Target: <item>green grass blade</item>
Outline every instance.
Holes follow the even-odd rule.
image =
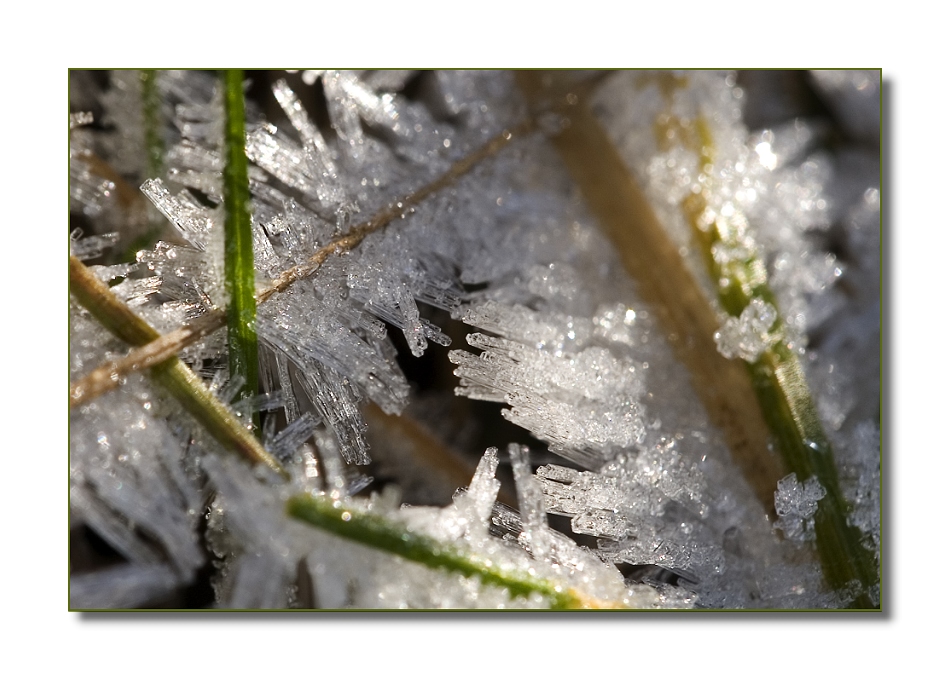
[[[225,280],[229,298],[227,317],[229,364],[231,380],[241,376],[244,382],[238,398],[254,397],[258,391],[258,342],[256,330],[255,269],[249,206],[250,200],[247,157],[245,147],[245,119],[242,74],[240,70],[231,69],[223,72],[225,115],[225,136],[224,203],[226,216],[225,223]],[[255,414],[255,428],[259,430],[259,420]]]
[[[868,593],[881,583],[873,554],[862,544],[860,531],[847,523],[848,506],[841,492],[831,444],[822,427],[797,354],[788,346],[784,324],[780,313],[769,332],[782,339],[763,352],[758,359],[746,363],[752,385],[762,409],[763,415],[778,444],[785,462],[801,483],[814,476],[825,490],[825,498],[819,501],[815,521],[817,545],[825,577],[834,589],[849,589],[858,584],[860,593],[850,605],[855,608],[874,608]],[[731,316],[738,317],[754,298],[759,298],[778,309],[778,303],[769,285],[764,261],[754,252],[742,259],[716,260],[712,253],[719,246],[733,247],[742,245],[731,241],[729,231],[703,225],[701,221],[707,206],[703,193],[693,194],[683,201],[682,210],[702,251],[711,280],[727,284],[718,286],[720,304]],[[702,143],[701,164],[711,163],[714,146],[705,121],[699,119],[694,123]]]
[[[165,168],[165,143],[163,135],[163,123],[161,99],[157,83],[158,73],[155,69],[143,69],[138,72],[141,87],[140,98],[145,157],[144,178],[160,178],[164,176]],[[142,205],[147,216],[141,227],[141,232],[123,247],[121,261],[134,261],[138,251],[152,247],[162,235],[167,223],[151,205]],[[137,198],[141,199],[141,194],[135,191]]]
[[[487,558],[459,550],[456,546],[443,543],[424,535],[414,532],[399,524],[381,516],[348,508],[328,498],[299,494],[288,499],[286,507],[289,515],[316,527],[362,544],[418,563],[433,569],[441,569],[468,577],[475,576],[485,584],[506,588],[512,597],[539,594],[546,598],[551,609],[622,608],[618,603],[600,601],[589,597],[575,589],[523,572],[504,569]]]
[[[162,132],[161,103],[157,83],[157,71],[153,69],[142,69],[140,75],[142,90],[142,111],[146,157],[146,177],[151,178],[159,178],[163,176],[164,172],[165,147]]]

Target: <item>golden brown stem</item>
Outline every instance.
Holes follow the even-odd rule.
[[[176,356],[152,366],[152,376],[173,395],[192,416],[220,443],[227,449],[245,456],[253,463],[260,463],[281,474],[286,474],[279,462],[264,449],[254,436],[223,403],[208,391],[201,380]],[[158,332],[133,312],[120,300],[77,258],[69,256],[70,291],[79,303],[89,310],[104,327],[128,344],[140,345],[160,338]],[[117,377],[113,381],[112,387],[118,386],[122,379]],[[70,397],[72,403],[74,388],[70,389]]]

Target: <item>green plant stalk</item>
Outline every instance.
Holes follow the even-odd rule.
[[[142,69],[140,73],[142,92],[142,112],[146,158],[146,176],[150,178],[158,178],[163,175],[165,151],[162,135],[161,116],[161,104],[157,84],[157,71],[153,69]]]
[[[463,552],[452,546],[412,531],[381,516],[348,508],[326,497],[315,497],[308,494],[298,494],[289,498],[286,505],[287,513],[291,516],[342,537],[421,564],[433,569],[441,569],[468,577],[475,576],[485,584],[506,588],[512,597],[539,594],[547,599],[553,609],[618,608],[619,604],[593,599],[578,591],[523,572],[501,569],[487,558]]]
[[[226,406],[207,390],[200,379],[178,357],[172,357],[150,368],[151,376],[170,392],[195,419],[226,449],[244,456],[254,464],[261,464],[282,475],[287,475],[280,464]],[[141,346],[159,338],[159,333],[122,303],[102,281],[74,256],[70,256],[70,292],[105,328],[130,345]]]
[[[141,85],[141,108],[145,155],[145,178],[161,178],[164,174],[165,146],[162,131],[162,119],[160,95],[157,85],[157,71],[153,69],[143,69],[138,72]],[[158,217],[157,212],[150,206],[144,207],[148,217],[143,232],[124,248],[122,261],[134,260],[137,252],[150,247],[161,237],[165,221]]]
[[[255,268],[249,207],[250,198],[247,162],[243,82],[241,70],[229,69],[223,72],[225,123],[224,143],[225,151],[224,187],[225,227],[225,283],[229,298],[227,317],[229,368],[232,381],[239,376],[244,379],[238,398],[251,398],[258,394],[258,342],[256,330]],[[259,431],[259,417],[254,414],[255,430]]]
[[[861,593],[851,602],[851,607],[865,609],[875,607],[866,592],[880,584],[880,576],[872,554],[861,542],[860,530],[847,524],[848,506],[841,492],[830,442],[823,430],[798,357],[787,343],[784,325],[780,316],[769,331],[782,340],[775,343],[754,361],[746,362],[749,375],[765,419],[776,440],[785,461],[801,482],[814,476],[825,490],[826,496],[819,501],[815,519],[817,546],[825,577],[833,589],[848,589],[858,581]],[[765,264],[756,252],[749,252],[747,257],[717,261],[713,254],[717,245],[736,246],[736,235],[725,225],[704,225],[701,218],[708,204],[703,193],[692,194],[683,201],[682,210],[701,249],[709,274],[714,282],[722,282],[717,286],[720,303],[728,314],[737,318],[756,296],[778,309],[776,298],[769,286]],[[714,143],[707,123],[701,118],[694,122],[700,145],[700,167],[712,166]]]

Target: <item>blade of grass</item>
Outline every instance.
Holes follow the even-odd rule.
[[[153,69],[142,69],[140,75],[142,90],[142,109],[146,156],[146,176],[150,178],[157,178],[163,176],[164,166],[165,150],[161,124],[161,103],[157,83],[157,71]]]
[[[255,464],[260,463],[281,474],[285,473],[279,462],[270,455],[227,407],[208,391],[201,380],[176,356],[152,366],[150,375],[168,390],[197,421],[220,443],[227,449],[242,455]],[[70,256],[70,291],[79,303],[93,314],[102,325],[123,341],[132,345],[142,345],[159,338],[159,333],[133,312],[111,292],[109,288],[75,257]],[[113,381],[120,384],[121,378],[115,374]]]
[[[256,328],[255,269],[250,214],[250,196],[248,174],[248,164],[245,147],[246,138],[242,70],[228,69],[221,74],[224,91],[225,124],[224,141],[225,157],[224,180],[225,236],[225,283],[229,298],[227,314],[229,368],[231,379],[242,378],[243,382],[238,398],[252,398],[258,393],[258,342]],[[255,430],[259,431],[259,417],[255,416]]]
[[[468,577],[475,576],[486,584],[506,588],[513,597],[539,594],[547,599],[551,609],[625,608],[622,604],[593,598],[575,589],[523,572],[504,569],[488,558],[460,550],[413,531],[381,516],[349,508],[330,498],[299,494],[288,498],[286,509],[290,516],[337,535],[426,566],[433,569],[441,569]]]
[[[142,121],[145,151],[145,178],[163,178],[165,166],[165,146],[162,130],[162,110],[158,83],[158,72],[154,69],[141,69],[139,73],[141,88],[141,103]],[[159,240],[168,225],[152,206],[143,206],[148,215],[148,224],[143,233],[136,237],[126,246],[122,255],[123,261],[134,260],[137,251],[151,247]],[[136,192],[141,199],[142,192]]]
[[[847,524],[848,507],[841,492],[831,444],[823,429],[798,356],[784,339],[786,335],[781,313],[769,332],[782,339],[763,352],[757,360],[745,363],[764,416],[789,467],[801,482],[815,476],[827,495],[819,501],[815,521],[818,548],[826,578],[832,587],[846,589],[859,582],[861,593],[851,605],[856,608],[870,608],[874,606],[867,593],[881,582],[871,553],[861,542],[860,530]],[[707,208],[713,180],[705,175],[703,191],[686,197],[681,208],[701,249],[710,277],[727,284],[718,286],[720,304],[731,316],[738,317],[754,298],[759,298],[778,309],[778,303],[769,285],[764,261],[754,251],[744,258],[716,259],[712,254],[718,245],[738,251],[744,244],[740,243],[734,230],[704,223],[702,217]],[[707,122],[701,117],[692,122],[700,145],[700,167],[712,166],[715,147]]]

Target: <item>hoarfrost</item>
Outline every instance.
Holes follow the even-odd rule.
[[[495,476],[498,464],[498,453],[496,448],[490,447],[485,452],[479,462],[471,483],[465,493],[457,495],[453,502],[461,512],[470,511],[472,524],[486,530],[497,495],[501,485]]]
[[[796,475],[793,473],[778,481],[778,490],[775,493],[775,509],[780,519],[774,525],[776,529],[781,529],[787,539],[802,541],[814,539],[814,522],[813,518],[818,508],[818,501],[825,497],[826,492],[815,477],[811,477],[803,484],[798,482]]]
[[[775,307],[758,297],[753,298],[738,318],[730,317],[714,336],[718,351],[728,359],[740,358],[748,362],[755,362],[761,354],[775,344],[781,338],[771,331],[778,317]]]
[[[479,357],[460,350],[449,352],[449,359],[460,367],[454,373],[461,378],[457,394],[486,400],[507,402],[511,407],[502,414],[549,443],[552,450],[585,465],[596,467],[608,460],[612,454],[641,442],[645,434],[642,408],[638,400],[644,389],[637,366],[627,358],[619,358],[603,346],[585,346],[594,334],[593,320],[537,313],[519,306],[510,307],[489,302],[467,311],[464,318],[468,323],[502,334],[500,338],[473,332],[467,337],[469,344],[484,351]]]
[[[94,115],[90,112],[78,112],[69,114],[69,127],[70,131],[76,128],[92,124],[94,121]]]
[[[321,133],[312,123],[297,97],[284,80],[279,80],[273,87],[275,97],[306,145],[305,156],[310,175],[315,179],[317,187],[316,194],[321,203],[328,206],[334,206],[343,202],[344,194],[338,178],[338,173],[334,159]]]
[[[265,444],[291,470],[292,482],[280,482],[225,458],[141,376],[71,416],[70,526],[86,526],[116,549],[127,564],[71,578],[75,606],[142,606],[188,585],[209,547],[214,555],[216,600],[221,607],[542,607],[543,597],[519,598],[478,580],[429,569],[311,529],[284,516],[283,501],[301,490],[348,503],[477,554],[505,568],[533,573],[607,601],[636,606],[844,606],[849,594],[824,592],[816,564],[795,564],[823,491],[815,480],[782,479],[774,501],[786,542],[781,544],[728,457],[720,436],[706,421],[653,321],[544,140],[526,136],[349,253],[340,253],[259,309],[262,385],[270,394],[237,406],[245,416],[257,409],[284,408],[265,419]],[[867,543],[879,548],[879,442],[872,376],[859,385],[844,378],[878,360],[880,209],[876,159],[817,149],[829,131],[822,120],[797,119],[751,132],[742,127],[741,96],[732,73],[617,73],[601,86],[593,104],[682,252],[695,252],[681,206],[700,192],[706,201],[696,227],[721,237],[711,257],[723,269],[761,261],[753,276],[772,284],[778,309],[758,297],[715,338],[724,354],[751,361],[780,340],[804,356],[823,420],[831,425],[845,494]],[[292,125],[279,131],[249,105],[247,132],[255,256],[262,282],[304,261],[362,220],[418,188],[525,113],[508,75],[488,72],[306,71],[303,82],[323,81],[330,126],[319,127],[284,80],[272,92]],[[95,228],[94,236],[70,243],[76,256],[95,257],[126,221],[119,183],[105,178],[92,153],[100,153],[142,188],[189,244],[165,241],[139,251],[135,262],[96,270],[140,315],[163,333],[220,305],[221,93],[213,77],[199,72],[161,72],[156,84],[163,100],[166,175],[145,178],[138,73],[115,73],[104,104],[109,131],[86,126],[82,115],[70,117],[70,203]],[[386,327],[401,330],[414,357],[451,342],[425,304],[475,328],[466,338],[477,353],[450,351],[462,396],[505,404],[504,417],[527,429],[575,467],[545,464],[532,476],[524,448],[510,448],[520,512],[499,504],[498,450],[487,449],[468,488],[458,491],[447,507],[400,507],[396,489],[354,499],[372,480],[354,466],[369,464],[369,441],[362,408],[368,398],[389,414],[401,413],[413,395]],[[71,376],[79,375],[127,348],[94,330],[85,313],[71,310]],[[222,332],[181,354],[203,375],[224,384]],[[839,85],[817,72],[813,80],[835,102],[870,89],[853,72]],[[569,517],[572,533],[596,537],[594,548],[549,528],[545,512]],[[212,489],[204,547],[196,521]],[[626,564],[627,583],[613,564]]]
[[[151,179],[142,184],[141,190],[171,223],[175,225],[182,236],[193,246],[199,250],[204,251],[209,247],[211,236],[216,224],[223,225],[222,216],[198,204],[189,194],[182,192],[173,197],[160,179]]]

